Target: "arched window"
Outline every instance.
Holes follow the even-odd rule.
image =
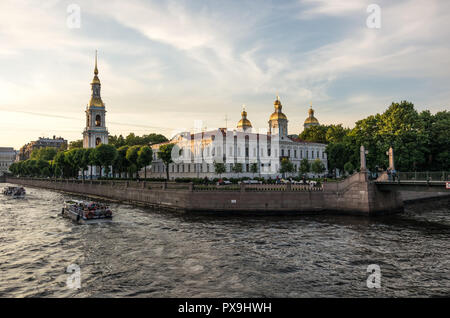
[[[96,122],[95,122],[97,127],[101,126],[101,117],[102,116],[98,115],[96,117]]]
[[[100,145],[102,142],[101,143],[101,138],[97,137],[99,138],[96,138],[96,146]]]

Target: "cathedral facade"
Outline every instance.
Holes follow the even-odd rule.
[[[206,177],[210,179],[220,177],[234,178],[239,177],[258,177],[271,178],[282,177],[280,166],[282,159],[288,159],[293,165],[296,172],[290,173],[284,176],[297,176],[301,161],[306,158],[310,163],[317,159],[322,162],[327,173],[327,156],[325,152],[326,145],[300,140],[297,135],[288,135],[288,117],[283,113],[281,101],[277,98],[274,103],[274,111],[269,118],[267,131],[255,132],[244,108],[241,114],[242,118],[238,123],[236,129],[231,130],[224,128],[215,130],[196,132],[186,132],[178,134],[166,143],[152,145],[153,155],[153,162],[147,170],[147,176],[155,178],[166,178],[165,164],[159,159],[157,154],[160,146],[169,143],[175,144],[177,150],[173,152],[173,162],[169,166],[169,175],[171,179],[187,177],[194,178],[202,178]],[[225,173],[219,174],[215,172],[215,163],[223,163],[225,167]],[[235,169],[238,164],[239,169]]]

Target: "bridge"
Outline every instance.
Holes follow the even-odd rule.
[[[416,172],[397,172],[394,174],[388,174],[388,172],[383,172],[377,179],[373,181],[378,191],[385,192],[411,191],[426,192],[448,192],[450,195],[450,171],[426,172]],[[362,144],[360,148],[360,169],[363,173],[367,172],[366,163],[366,154],[368,153]],[[389,156],[389,166],[388,170],[392,171],[395,170],[394,161],[394,151],[391,146],[386,154]]]
[[[450,195],[450,172],[441,171],[443,172],[398,172],[395,177],[387,175],[387,172],[383,172],[374,182],[376,185],[378,190],[383,191],[408,191],[431,192],[448,192]]]

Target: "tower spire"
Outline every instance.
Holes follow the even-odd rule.
[[[97,51],[96,49],[95,56],[95,65],[94,74],[97,75],[98,75],[97,60]]]

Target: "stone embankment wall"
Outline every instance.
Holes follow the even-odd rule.
[[[400,211],[403,207],[403,202],[397,192],[384,192],[378,191],[373,183],[368,182],[367,177],[364,173],[357,173],[341,182],[325,183],[321,189],[295,185],[282,185],[268,187],[264,185],[242,185],[238,188],[195,187],[191,184],[173,184],[136,182],[88,181],[83,182],[79,180],[67,181],[62,181],[35,179],[25,179],[7,178],[8,182],[29,186],[49,189],[84,195],[96,196],[109,199],[183,211],[226,212],[267,212],[271,213],[296,212],[337,212],[367,215]]]

